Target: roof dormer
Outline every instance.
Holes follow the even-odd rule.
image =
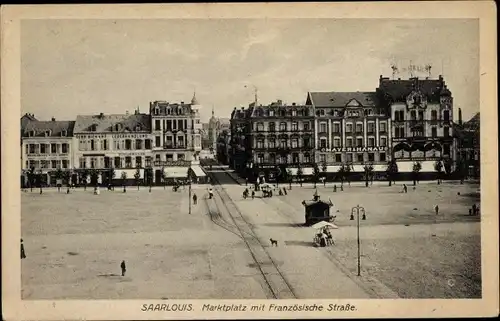
[[[48,130],[45,131],[45,137],[50,137],[52,132],[49,128]]]
[[[61,132],[61,136],[64,137],[68,136],[67,135],[67,130],[65,129],[64,128]]]

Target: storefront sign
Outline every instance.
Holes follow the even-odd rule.
[[[387,149],[387,147],[334,147],[330,150],[333,152],[367,152],[386,151]]]
[[[184,167],[192,165],[190,161],[179,160],[177,161],[154,161],[154,166],[169,166]]]

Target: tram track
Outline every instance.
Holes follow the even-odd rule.
[[[338,259],[331,249],[327,249],[324,251],[318,248],[314,248],[318,251],[326,258],[337,268],[350,279],[355,283],[369,295],[374,298],[399,298],[390,294],[385,296],[379,292],[387,292],[383,290],[379,291],[374,288],[369,286],[354,276],[350,270]],[[295,222],[288,216],[290,215],[285,214],[283,209],[281,208],[274,202],[271,199],[261,198],[261,200],[275,210],[278,215],[282,217],[289,222],[291,226],[298,228],[304,227],[304,225]],[[282,202],[287,205],[290,209],[290,211],[295,211],[297,210],[289,205],[289,204]],[[229,176],[235,181],[237,181],[225,170],[223,171]],[[281,202],[280,200],[277,201]]]
[[[297,298],[292,286],[287,280],[258,237],[253,230],[252,225],[248,222],[222,185],[216,175],[210,173],[212,180],[219,187],[214,189],[220,199],[220,206],[224,208],[228,213],[230,218],[247,247],[257,268],[262,276],[271,296],[276,299],[293,299]],[[225,170],[222,172],[233,180],[236,180]],[[220,211],[221,208],[217,205]]]

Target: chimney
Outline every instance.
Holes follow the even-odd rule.
[[[462,125],[462,112],[460,107],[458,110],[458,121],[459,125]]]
[[[184,101],[181,101],[181,105],[184,105]]]
[[[102,118],[104,117],[104,114],[102,113],[100,113],[99,117]]]
[[[50,119],[53,121],[57,120],[53,117]]]
[[[292,106],[296,106],[296,103],[294,102],[293,101]]]
[[[129,111],[127,109],[126,113],[127,117],[129,115]]]

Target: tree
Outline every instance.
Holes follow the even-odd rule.
[[[448,158],[446,158],[443,163],[444,163],[443,165],[445,173],[447,176],[451,175],[452,171],[452,167],[453,163],[452,159]]]
[[[290,190],[292,189],[291,184],[293,179],[293,175],[291,169],[289,168],[288,167],[285,171],[289,184],[289,188]]]
[[[439,160],[437,160],[434,165],[434,169],[436,170],[437,174],[437,180],[438,186],[441,182],[442,175],[443,169],[443,164],[441,159]]]
[[[149,192],[151,192],[152,185],[153,179],[153,169],[152,167],[148,167],[146,168],[145,169],[145,177],[146,181],[149,186]]]
[[[97,169],[93,168],[92,168],[90,172],[91,182],[91,183],[93,182],[95,183],[95,187],[97,187],[98,183],[98,179],[99,173]]]
[[[421,171],[422,167],[422,166],[420,162],[415,162],[413,165],[412,174],[413,172],[413,184],[415,187],[417,180],[418,182],[419,176],[419,172]]]
[[[71,175],[70,170],[65,170],[62,175],[63,183],[66,183],[69,188],[70,183],[70,179]]]
[[[113,184],[113,179],[115,178],[116,174],[116,172],[114,168],[110,168],[108,172],[108,183],[111,187]],[[114,187],[113,188],[114,190]]]
[[[326,186],[327,170],[327,165],[326,161],[323,161],[321,165],[322,174],[324,187]]]
[[[28,172],[28,180],[30,187],[30,189],[31,193],[33,191],[33,187],[35,184],[35,168],[33,167],[31,167]]]
[[[351,166],[348,162],[345,166],[345,177],[350,187],[351,171]]]
[[[297,169],[297,173],[296,175],[299,181],[301,188],[303,183],[302,181],[303,175],[303,170],[301,166],[300,167],[300,163]]]
[[[319,167],[317,163],[314,163],[313,166],[313,176],[314,188],[316,188],[317,183],[319,180],[321,173]]]
[[[134,178],[136,182],[137,186],[138,191],[139,190],[140,180],[141,182],[141,177],[140,168],[138,167],[137,166],[136,171],[134,174]]]
[[[121,177],[122,182],[123,186],[123,191],[126,192],[126,187],[125,183],[127,178],[127,174],[126,172],[122,172]]]
[[[389,181],[389,186],[392,186],[392,182],[394,182],[395,177],[398,172],[398,167],[397,163],[395,159],[392,159],[388,162],[386,171],[387,177],[387,178]]]
[[[369,163],[367,164],[365,164],[363,168],[364,169],[365,185],[367,187],[368,187],[368,183],[369,181],[372,177],[374,172],[374,168],[373,164]]]
[[[340,178],[341,182],[341,186],[343,186],[343,181],[344,183],[346,173],[345,166],[346,165],[342,164],[339,169],[338,172],[338,177]]]
[[[89,176],[89,172],[88,169],[85,168],[82,173],[81,177],[83,181],[84,185],[84,190],[86,190],[87,184],[87,180]]]
[[[165,170],[165,166],[162,166],[161,171],[161,179],[164,187],[164,191],[165,189],[167,178],[167,174]]]

